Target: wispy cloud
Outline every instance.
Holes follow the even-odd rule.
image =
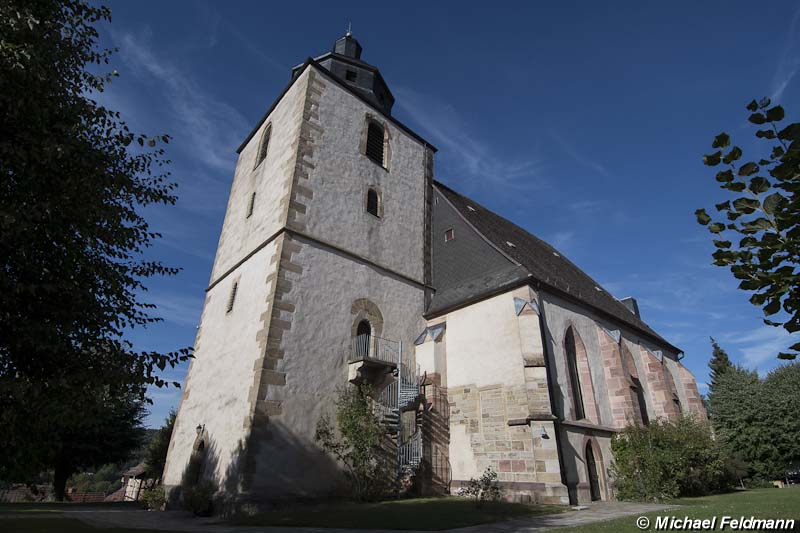
[[[746,367],[758,370],[762,374],[766,366],[772,367],[779,352],[784,351],[792,344],[798,341],[798,335],[790,334],[781,328],[763,325],[758,328],[747,332],[731,332],[721,335],[718,340],[734,347],[741,355],[741,360]]]
[[[144,299],[151,303],[155,304],[157,308],[153,314],[162,318],[167,322],[185,326],[198,326],[203,303],[202,293],[197,296],[190,297],[176,294],[170,294],[163,290],[147,296]]]
[[[596,200],[580,200],[568,204],[568,208],[573,211],[586,214],[596,212],[600,210],[603,206],[603,202]]]
[[[563,253],[567,253],[573,245],[575,241],[576,235],[574,231],[561,231],[555,233],[548,241],[552,246]]]
[[[603,176],[609,176],[608,170],[601,164],[586,156],[579,148],[556,132],[550,130],[549,136],[563,151],[567,155],[572,159],[581,165],[592,170],[597,173]]]
[[[472,129],[462,114],[450,104],[433,99],[407,88],[397,88],[396,92],[398,105],[430,140],[442,150],[437,155],[437,165],[440,161],[453,175],[447,178],[463,183],[468,182],[472,185],[479,183],[495,187],[502,186],[508,190],[521,191],[541,190],[549,185],[542,175],[543,167],[543,159],[539,154],[538,147],[532,145],[527,156],[519,157],[509,157],[498,152],[488,140],[471,133]]]
[[[791,20],[788,34],[786,37],[779,61],[776,67],[772,82],[772,86],[771,99],[778,102],[800,68],[800,7],[795,12]]]
[[[112,38],[120,48],[120,57],[133,74],[146,84],[152,86],[164,99],[167,105],[158,108],[170,114],[179,130],[179,135],[175,135],[176,139],[184,141],[191,149],[192,157],[211,169],[223,170],[228,174],[235,164],[235,149],[248,130],[248,121],[233,107],[216,99],[201,88],[187,72],[160,55],[155,54],[148,44],[147,35],[135,35],[131,33],[111,31]]]

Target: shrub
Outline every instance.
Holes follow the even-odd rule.
[[[141,497],[141,501],[143,502],[147,509],[160,511],[165,509],[166,497],[163,487],[158,486],[150,490],[145,491]]]
[[[354,498],[358,501],[366,501],[378,499],[388,492],[393,476],[387,460],[387,451],[382,447],[385,431],[374,413],[369,387],[365,385],[355,387],[346,387],[339,391],[335,404],[337,428],[333,426],[329,417],[323,414],[317,424],[315,437],[324,450],[336,457],[345,466],[345,474]]]
[[[647,426],[629,426],[613,438],[612,445],[615,461],[612,467],[619,499],[657,501],[683,496],[696,496],[729,488],[734,482],[731,461],[713,438],[708,423],[699,421],[689,415],[670,421],[660,419],[652,422]]]
[[[202,480],[196,484],[188,487],[184,487],[183,492],[183,498],[184,504],[188,510],[192,512],[197,516],[210,516],[213,511],[213,499],[217,489],[216,484],[209,480]]]
[[[497,501],[500,497],[500,490],[497,482],[498,474],[491,468],[487,468],[479,479],[470,478],[467,486],[460,489],[459,496],[472,498],[476,506],[480,509],[485,501]]]

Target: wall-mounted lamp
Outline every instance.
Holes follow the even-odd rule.
[[[541,430],[540,434],[541,438],[545,439],[549,439],[550,438],[544,426],[542,426],[544,425],[540,426]]]
[[[198,436],[201,434],[204,428],[204,426],[199,424],[198,425],[196,428],[196,432]]]

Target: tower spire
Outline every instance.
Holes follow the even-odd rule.
[[[350,20],[348,23],[348,28],[346,34],[347,37],[351,37],[352,35],[352,23]]]

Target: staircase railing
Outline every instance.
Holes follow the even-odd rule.
[[[352,348],[348,357],[348,362],[354,362],[366,359],[380,361],[393,364],[397,364],[400,360],[401,350],[401,343],[371,335],[360,335],[352,339]]]
[[[416,433],[407,441],[398,447],[398,467],[402,468],[406,466],[416,467],[420,465],[422,454],[422,432],[418,428]]]

